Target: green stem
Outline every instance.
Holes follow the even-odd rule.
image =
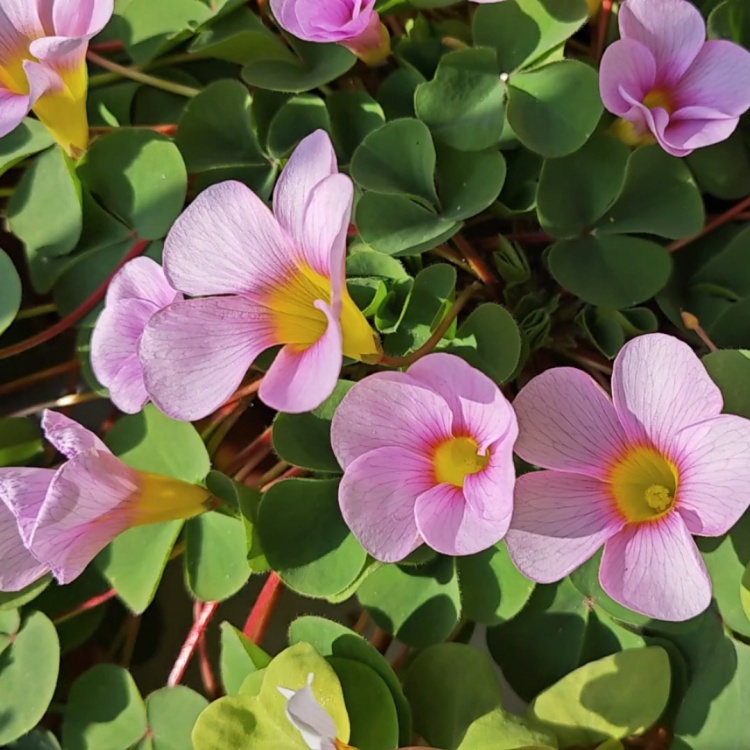
[[[53,303],[49,303],[27,308],[20,310],[16,316],[15,320],[21,320],[28,319],[56,312],[57,306]],[[0,195],[2,195],[1,190]]]
[[[188,98],[194,97],[200,93],[199,89],[176,83],[152,76],[135,67],[126,67],[113,62],[89,50],[87,57],[89,61],[107,70],[112,74],[116,74],[115,81],[117,76],[129,79]],[[89,86],[102,85],[102,81],[93,76],[90,80]],[[113,82],[109,77],[106,82]]]

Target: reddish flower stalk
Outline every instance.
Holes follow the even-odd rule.
[[[459,234],[452,239],[456,246],[462,254],[473,273],[485,284],[496,287],[499,283],[482,258],[478,254],[469,242]]]
[[[700,238],[708,234],[729,221],[739,217],[745,211],[750,208],[750,195],[742,201],[704,226],[704,227],[697,235],[674,242],[667,247],[669,252],[674,252],[690,244]]]
[[[227,474],[234,474],[235,481],[242,482],[252,470],[266,458],[270,452],[272,444],[272,427],[268,427],[254,440],[239,453],[237,455],[227,470]]]
[[[218,688],[208,654],[205,631],[199,637],[197,648],[200,671],[205,694],[210,700],[214,700],[218,694]],[[200,617],[201,607],[200,602],[195,602],[194,607],[194,619],[196,620]]]
[[[613,0],[602,0],[597,32],[596,45],[596,52],[595,57],[597,60],[601,59],[605,47],[607,32],[611,15]]]
[[[113,588],[90,599],[71,610],[53,619],[53,624],[58,625],[99,606],[107,602],[115,597],[118,593]]]
[[[168,678],[167,687],[173,687],[179,684],[183,678],[188,665],[196,649],[201,638],[214,615],[220,602],[206,602],[198,612],[193,625],[187,636]]]
[[[149,245],[150,241],[138,239],[107,279],[78,307],[57,323],[46,330],[30,338],[0,350],[0,359],[5,359],[33,349],[49,341],[70,328],[76,324],[95,308],[105,297],[109,284],[112,278],[122,266],[130,260],[143,254]]]
[[[283,589],[283,584],[276,572],[271,572],[268,577],[251,611],[243,628],[243,634],[258,646],[261,642],[269,622]]]

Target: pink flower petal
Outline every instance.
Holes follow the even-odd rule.
[[[62,93],[65,89],[65,84],[57,72],[47,65],[27,59],[23,61],[23,69],[26,75],[29,86],[29,93],[28,97],[29,105],[32,108],[42,96],[47,94]]]
[[[269,369],[260,386],[259,395],[262,401],[274,409],[289,413],[302,413],[316,408],[330,396],[336,385],[342,365],[342,336],[339,324],[328,305],[321,301],[315,301],[314,306],[325,313],[328,323],[326,331],[315,343],[300,351],[289,345],[282,348]]]
[[[510,520],[509,514],[502,518],[482,518],[475,514],[465,499],[462,489],[445,483],[433,487],[417,497],[415,509],[416,522],[420,533],[427,545],[442,554],[451,555],[470,555],[484,550],[498,542],[506,533]]]
[[[621,86],[620,91],[621,96],[632,104],[632,108],[624,117],[635,125],[637,131],[644,136],[648,130],[655,137],[661,148],[671,155],[680,158],[689,155],[692,149],[681,146],[680,131],[672,131],[673,126],[672,119],[667,111],[660,107],[648,108],[639,101],[631,97]]]
[[[92,450],[80,454],[63,465],[57,472],[51,483],[45,500],[28,541],[29,550],[35,557],[49,566],[57,580],[63,584],[76,579],[96,555],[119,534],[128,528],[132,520],[127,501],[136,494],[138,489],[137,473],[110,454]]]
[[[4,504],[0,501],[0,559],[2,563],[0,567],[0,591],[7,592],[19,591],[48,572],[48,568],[37,561],[26,548],[21,538],[15,516]]]
[[[292,242],[265,204],[244,184],[234,181],[229,181],[208,187],[193,201],[173,225],[165,241],[164,254],[164,267],[167,278],[176,289],[194,296],[251,293],[263,293],[285,278],[291,271],[295,251]]]
[[[683,429],[674,439],[675,452],[679,457],[679,478],[676,509],[691,533],[704,536],[718,536],[730,531],[750,505],[750,420],[730,415],[722,415]]]
[[[53,7],[53,21],[55,33],[62,36],[72,36],[91,37],[97,34],[106,26],[114,12],[114,0],[54,0]]]
[[[338,172],[336,156],[329,135],[323,130],[317,130],[300,142],[286,164],[275,186],[273,197],[273,211],[276,218],[281,225],[297,243],[302,244],[305,235],[304,228],[305,210],[313,189],[326,178]],[[312,267],[321,274],[328,275],[328,261],[326,257],[326,262],[317,267],[311,263]]]
[[[17,522],[19,532],[23,541],[27,542],[45,499],[47,492],[56,472],[50,469],[18,467],[0,468],[0,505],[4,504],[14,515]]]
[[[605,51],[600,64],[600,94],[607,110],[621,117],[627,115],[632,106],[631,100],[642,102],[646,95],[655,88],[656,76],[656,62],[650,51],[640,43],[631,39],[624,39],[611,44]],[[626,91],[632,99],[625,98],[621,93],[621,89]]]
[[[548,370],[532,379],[520,392],[513,403],[519,423],[519,436],[515,447],[516,453],[528,462],[541,467],[579,473],[601,478],[607,475],[613,458],[625,449],[626,437],[609,398],[589,375],[579,370],[565,367]]]
[[[728,118],[737,118],[750,108],[750,52],[728,40],[707,41],[672,93],[676,108],[699,106],[713,110]]]
[[[655,333],[640,336],[630,341],[621,349],[614,363],[612,382],[613,401],[619,417],[631,440],[635,442],[650,442],[663,451],[669,451],[673,437],[681,428],[718,415],[724,405],[721,393],[692,349],[686,344],[671,336]]]
[[[517,479],[513,515],[506,539],[508,551],[516,567],[528,578],[541,583],[548,583],[560,580],[593,556],[600,547],[623,527],[624,522],[615,511],[613,502],[605,484],[590,477],[553,471],[528,473]]]
[[[444,353],[433,353],[422,358],[408,368],[409,375],[430,388],[445,399],[454,415],[453,433],[469,435],[477,442],[481,453],[492,443],[517,431],[517,422],[512,407],[495,383],[485,375],[459,357]],[[511,445],[515,439],[513,435]]]
[[[108,453],[109,449],[95,434],[61,413],[49,410],[44,410],[42,418],[42,426],[46,439],[64,456],[71,459],[83,452],[93,449]]]
[[[152,303],[160,309],[183,297],[169,283],[162,267],[149,257],[139,257],[128,262],[113,278],[108,288],[106,298],[106,304],[110,305],[121,300],[131,299],[144,300]]]
[[[360,456],[378,448],[394,447],[427,455],[437,444],[451,437],[453,420],[449,406],[443,398],[405,373],[385,372],[372,375],[356,384],[346,395],[337,409],[332,420],[331,439],[333,450],[342,468],[347,469],[352,462]]]
[[[478,473],[467,475],[464,480],[463,492],[466,503],[473,513],[480,518],[509,521],[513,510],[513,499],[516,476],[513,458],[513,447],[518,430],[513,429],[512,433],[493,443],[488,448],[491,457],[486,467]]]
[[[363,32],[370,20],[376,0],[329,0],[322,6],[318,0],[271,0],[271,8],[280,26],[299,38],[314,42],[338,42],[354,38]]]
[[[628,0],[622,6],[618,15],[620,30],[622,38],[638,41],[651,51],[655,59],[657,67],[657,82],[660,87],[669,87],[676,83],[688,68],[698,54],[706,38],[706,30],[703,18],[695,6],[686,0]]]
[[[739,118],[697,120],[676,121],[674,116],[662,138],[664,142],[663,146],[668,153],[680,157],[688,155],[696,149],[722,142],[731,136],[738,126]]]
[[[36,0],[3,0],[0,10],[0,35],[4,44],[7,39],[16,38],[21,36],[31,39],[42,36],[46,34],[38,8],[39,4]]]
[[[607,594],[624,606],[638,613],[657,619],[671,621],[687,620],[703,612],[711,602],[711,583],[699,552],[685,524],[679,514],[673,512],[655,522],[627,526],[606,543],[600,569],[600,582]]]
[[[349,464],[339,488],[339,504],[345,521],[354,535],[371,556],[383,562],[396,562],[404,558],[422,543],[414,516],[414,507],[418,496],[432,487],[431,464],[427,459],[407,449],[399,447],[382,447],[360,455]]]
[[[166,414],[176,419],[191,421],[205,417],[227,401],[240,384],[250,365],[261,352],[275,344],[273,321],[266,310],[241,297],[222,297],[178,301],[153,316],[147,325],[141,339],[139,354],[143,366],[146,389],[154,403]]]
[[[54,36],[49,36],[32,41],[29,47],[29,52],[46,67],[61,73],[80,64],[84,64],[88,44],[88,40],[80,37]]]
[[[3,137],[13,131],[22,121],[29,111],[31,106],[28,95],[16,94],[0,88],[0,137]]]

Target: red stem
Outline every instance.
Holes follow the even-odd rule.
[[[94,597],[71,610],[53,619],[53,623],[56,625],[60,624],[103,604],[115,597],[117,593],[113,588],[108,591]]]
[[[720,226],[735,218],[739,217],[742,213],[750,207],[750,195],[742,201],[704,226],[704,228],[695,236],[680,240],[671,244],[667,248],[670,252],[674,252],[688,245],[698,239],[708,234]]]
[[[167,687],[173,687],[179,684],[183,678],[188,665],[196,649],[201,638],[219,606],[219,602],[206,602],[198,612],[193,625],[187,636],[168,678]]]
[[[283,589],[282,581],[275,572],[271,572],[268,577],[248,617],[243,629],[243,634],[257,645],[261,643],[269,621]]]
[[[603,54],[606,42],[607,31],[612,9],[613,0],[602,0],[602,4],[600,14],[597,32],[596,49],[596,59],[600,60]]]
[[[68,315],[57,323],[46,330],[30,338],[0,350],[0,359],[5,359],[28,351],[49,341],[70,328],[92,311],[105,297],[110,281],[125,263],[145,252],[151,241],[143,240],[138,240],[128,252],[112,273],[96,290],[90,297]]]
[[[217,684],[210,661],[208,654],[205,631],[199,637],[197,648],[200,671],[202,681],[206,695],[210,700],[214,700],[218,694]],[[194,619],[198,620],[201,610],[201,606],[200,602],[195,602],[194,607]]]

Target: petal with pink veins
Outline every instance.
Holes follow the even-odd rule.
[[[0,138],[1,138],[13,131],[21,123],[28,113],[31,106],[28,95],[22,94],[16,94],[7,90],[0,89]]]
[[[600,582],[607,594],[620,604],[636,612],[656,619],[670,621],[683,621],[698,615],[709,606],[711,599],[711,583],[702,559],[686,525],[678,513],[672,512],[658,521],[630,525],[606,542],[600,568]]]
[[[48,572],[49,568],[39,562],[26,548],[21,538],[15,516],[4,504],[0,501],[0,559],[3,563],[0,567],[0,592],[13,592],[21,590]]]
[[[610,45],[605,51],[600,64],[600,92],[602,100],[607,110],[621,117],[627,115],[632,106],[632,101],[642,102],[646,95],[654,89],[656,81],[656,63],[650,51],[639,42],[629,39],[623,39]],[[630,98],[624,97],[620,90],[626,91]]]
[[[104,452],[110,452],[105,444],[92,432],[60,412],[45,410],[42,417],[42,428],[46,438],[61,454],[70,459],[83,452],[93,449]]]
[[[395,447],[382,447],[360,455],[348,466],[339,488],[339,503],[345,522],[359,542],[371,556],[383,562],[396,562],[403,559],[422,543],[415,519],[414,510],[417,497],[433,486],[430,462],[422,456],[403,448]]]
[[[516,475],[513,459],[513,447],[517,433],[515,426],[510,434],[488,446],[489,458],[487,466],[479,472],[467,475],[464,480],[463,493],[467,504],[474,514],[481,518],[498,520],[509,519],[513,510],[513,500]]]
[[[0,468],[0,501],[13,513],[18,525],[18,530],[24,543],[27,542],[45,499],[49,487],[55,475],[55,470],[49,469],[18,467]]]
[[[551,471],[527,473],[516,481],[513,518],[506,539],[507,548],[514,563],[525,576],[540,583],[549,583],[560,580],[591,558],[607,540],[622,529],[625,522],[616,512],[608,488],[603,482],[587,476]]]
[[[106,301],[107,305],[123,300],[131,299],[144,300],[152,303],[160,309],[182,297],[169,283],[163,269],[157,262],[147,257],[138,257],[125,264],[112,280],[107,290]]]
[[[90,38],[100,32],[110,20],[114,11],[114,0],[54,0],[53,17],[54,33],[61,36]]]

